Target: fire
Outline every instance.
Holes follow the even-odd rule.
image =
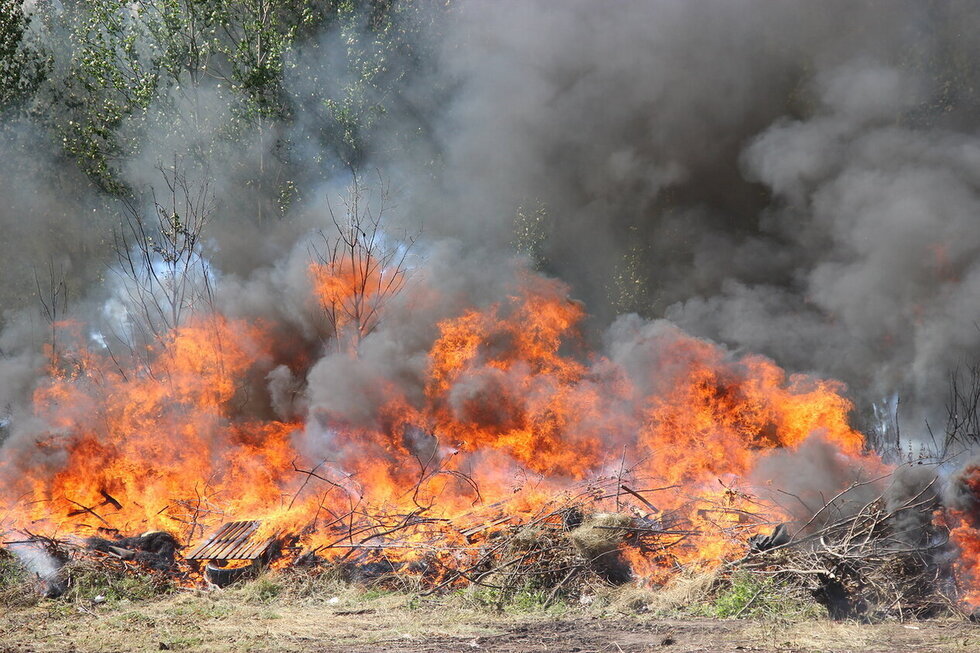
[[[124,370],[114,365],[111,357],[78,345],[61,355],[73,365],[53,368],[47,382],[35,391],[34,403],[37,414],[51,429],[36,445],[61,457],[56,471],[25,467],[32,463],[15,458],[3,460],[4,476],[16,483],[7,497],[25,493],[31,497],[20,520],[45,523],[61,531],[110,527],[126,532],[150,529],[183,529],[209,498],[220,496],[227,511],[263,510],[282,501],[275,484],[279,471],[292,457],[288,434],[298,426],[271,422],[230,421],[228,414],[238,391],[238,381],[262,354],[262,329],[215,316],[174,329],[151,353],[151,363],[144,368]]]
[[[34,397],[36,417],[49,427],[43,436],[0,461],[7,526],[76,534],[108,529],[125,533],[164,528],[189,541],[233,518],[262,519],[264,531],[301,533],[303,545],[337,558],[368,541],[383,546],[387,533],[398,532],[404,559],[426,551],[444,556],[467,543],[460,528],[533,519],[552,503],[579,491],[594,494],[595,508],[628,502],[637,517],[677,539],[658,553],[627,546],[623,552],[637,576],[658,581],[683,564],[714,565],[743,549],[747,534],[788,517],[779,509],[756,501],[742,480],[767,451],[796,447],[816,432],[837,445],[842,456],[861,458],[864,438],[847,423],[851,407],[838,383],[785,373],[770,360],[756,356],[738,357],[667,325],[636,340],[638,349],[656,355],[638,372],[625,362],[587,353],[580,329],[585,313],[561,283],[529,274],[500,302],[467,310],[437,323],[424,381],[415,393],[392,382],[375,389],[384,399],[374,426],[349,424],[341,415],[319,414],[302,423],[254,418],[243,380],[281,364],[271,327],[217,315],[199,316],[169,333],[128,364],[76,337],[74,346],[52,355],[51,370]],[[341,265],[312,265],[313,301],[350,306],[359,286],[343,269]],[[375,313],[344,312],[365,317],[357,337],[369,337]],[[339,353],[356,358],[356,347]]]
[[[785,373],[768,359],[750,355],[738,361],[727,361],[721,350],[706,342],[680,336],[674,342],[666,368],[672,372],[668,392],[647,398],[641,428],[641,446],[648,453],[650,469],[666,470],[663,479],[669,483],[686,483],[728,473],[741,475],[750,469],[761,451],[778,447],[795,447],[816,431],[824,434],[847,454],[859,455],[864,438],[848,425],[851,404],[839,394],[843,389],[839,384],[798,375],[787,378]]]
[[[965,496],[968,507],[962,510],[949,508],[946,521],[955,525],[950,528],[950,537],[959,550],[959,556],[954,565],[962,600],[967,605],[973,608],[980,608],[980,465],[970,465],[960,475],[956,482]]]
[[[523,294],[482,311],[471,311],[457,319],[447,320],[439,325],[440,335],[430,351],[431,379],[427,387],[428,411],[434,431],[468,452],[502,451],[531,471],[582,479],[602,461],[602,441],[599,433],[577,427],[576,422],[593,413],[603,400],[597,387],[583,382],[588,368],[560,352],[584,314],[581,306],[555,295],[554,289],[540,283],[527,285]]]

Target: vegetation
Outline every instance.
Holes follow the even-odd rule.
[[[75,561],[66,566],[62,571],[67,589],[62,599],[70,602],[92,604],[128,602],[154,599],[168,594],[175,589],[173,583],[160,575],[141,573],[135,573],[120,566],[105,565],[90,561]]]
[[[41,596],[34,579],[24,566],[20,564],[13,556],[4,552],[0,552],[0,605],[7,609],[33,605],[40,601]]]
[[[0,0],[0,113],[16,108],[34,93],[47,73],[47,62],[29,33],[31,17],[24,13],[21,2],[17,0]]]
[[[385,1],[313,0],[286,3],[261,0],[72,0],[32,3],[28,11],[20,0],[1,0],[0,5],[0,112],[19,112],[51,139],[101,190],[120,196],[134,191],[121,171],[124,162],[149,151],[183,150],[202,161],[274,139],[275,145],[246,180],[253,185],[275,185],[263,190],[284,195],[295,183],[293,152],[296,138],[316,138],[315,147],[333,155],[333,161],[321,161],[329,171],[335,166],[356,167],[363,161],[365,137],[385,113],[400,80],[411,73],[413,41],[422,16],[418,4]],[[308,123],[318,127],[298,137],[291,127],[301,107]],[[330,60],[331,71],[316,69],[322,59]],[[329,56],[303,56],[311,50],[329,51]]]
[[[793,620],[826,618],[827,614],[826,609],[815,602],[812,596],[808,596],[797,586],[771,578],[760,577],[744,573],[738,573],[718,586],[709,601],[698,608],[708,615],[723,618],[739,618],[786,619]]]
[[[743,611],[738,620],[702,618],[721,608],[738,611],[756,591],[750,579],[711,585],[714,589],[689,605],[667,611],[650,609],[652,598],[672,589],[639,591],[636,587],[594,588],[605,593],[589,603],[562,604],[544,608],[533,594],[515,594],[503,612],[488,608],[482,597],[460,592],[427,597],[342,582],[334,571],[305,572],[295,569],[285,573],[274,572],[221,591],[160,592],[91,574],[72,601],[61,600],[14,604],[4,601],[4,616],[0,621],[0,638],[11,649],[96,651],[101,650],[351,650],[463,650],[498,647],[492,650],[525,651],[607,648],[618,639],[623,650],[650,650],[676,643],[686,650],[718,650],[738,644],[753,650],[882,650],[886,649],[971,650],[980,644],[980,636],[970,624],[919,622],[912,630],[898,623],[871,625],[813,621],[813,614],[780,609],[781,595],[773,593],[751,604],[770,607]]]

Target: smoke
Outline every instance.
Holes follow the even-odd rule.
[[[899,465],[892,476],[884,494],[886,509],[893,515],[891,519],[897,539],[916,545],[936,544],[929,539],[936,538],[936,525],[930,521],[930,515],[940,506],[941,492],[939,473],[935,466],[918,464]],[[929,507],[928,511],[915,509],[918,505]]]
[[[48,598],[58,598],[66,589],[65,583],[59,578],[59,572],[64,563],[47,552],[41,544],[35,542],[25,541],[5,545],[5,548],[13,553],[21,564],[36,576],[41,583],[44,596]]]
[[[342,48],[335,25],[299,44],[284,85],[294,115],[265,120],[231,144],[215,136],[238,127],[240,109],[216,81],[174,87],[121,127],[139,147],[121,152],[116,174],[138,197],[137,210],[150,217],[171,191],[166,181],[179,167],[214,207],[195,256],[215,275],[213,305],[224,315],[260,322],[273,332],[277,351],[243,382],[249,412],[282,419],[307,418],[302,448],[315,453],[337,446],[332,424],[377,429],[393,386],[410,406],[424,401],[427,357],[441,320],[503,301],[530,265],[568,285],[591,311],[588,337],[644,393],[666,393],[675,362],[662,353],[685,332],[725,345],[731,353],[759,352],[791,370],[842,379],[864,413],[884,397],[902,396],[902,433],[918,440],[925,419],[942,412],[947,371],[973,357],[979,346],[980,232],[972,222],[980,210],[980,149],[972,88],[978,88],[976,13],[969,2],[806,2],[631,0],[611,6],[589,0],[543,3],[504,0],[492,3],[470,1],[431,15],[387,91],[365,89],[366,102],[383,97],[389,110],[362,134],[360,169],[378,168],[397,201],[389,215],[392,238],[425,229],[411,261],[412,284],[385,306],[385,320],[359,343],[357,359],[325,342],[322,309],[311,302],[308,268],[319,231],[333,229],[330,210],[347,180],[338,148],[326,146],[315,92],[340,93],[352,80],[350,70],[332,72]],[[0,415],[9,421],[5,455],[36,441],[44,427],[31,418],[30,396],[45,368],[39,333],[49,321],[36,307],[37,288],[65,278],[71,290],[67,313],[106,335],[134,278],[120,275],[112,237],[132,216],[91,182],[41,128],[25,120],[5,126],[0,143],[0,290],[5,311],[0,336]],[[815,439],[794,455],[774,454],[757,472],[791,490],[799,480],[805,503],[852,480],[827,444]],[[464,379],[449,398],[454,415],[490,428],[505,428],[503,405],[488,406],[485,398],[513,384],[502,371],[483,370]],[[541,218],[522,243],[514,222],[530,212]],[[283,202],[280,180],[287,175],[300,190],[292,203]],[[47,45],[58,62],[72,55],[52,35]],[[35,284],[35,265],[55,281]]]
[[[763,499],[781,507],[785,513],[793,517],[800,532],[805,535],[826,527],[838,520],[854,516],[877,505],[887,513],[894,545],[927,546],[938,534],[933,521],[934,513],[941,505],[956,506],[947,499],[941,502],[942,487],[937,466],[918,462],[885,469],[872,460],[860,460],[843,455],[837,447],[817,433],[796,449],[776,450],[761,458],[749,475],[750,482]]]
[[[613,9],[590,2],[566,2],[560,9],[540,3],[463,3],[449,24],[428,97],[415,90],[416,111],[440,116],[432,140],[423,142],[412,154],[442,161],[431,184],[397,155],[389,166],[410,196],[409,213],[424,216],[429,235],[451,235],[472,246],[502,248],[514,239],[514,214],[543,207],[541,268],[568,281],[601,326],[622,310],[667,318],[693,334],[771,356],[788,367],[844,379],[864,410],[887,396],[901,395],[904,434],[918,440],[925,419],[941,413],[947,370],[971,359],[980,343],[976,311],[978,237],[971,220],[977,209],[975,116],[971,114],[976,38],[958,27],[976,20],[968,3],[769,3],[747,2],[625,2]]]
[[[980,497],[977,480],[980,476],[980,456],[972,452],[973,454],[949,479],[944,490],[944,503],[951,508],[970,516],[973,521],[977,521],[978,511],[980,511]]]
[[[882,475],[874,475],[882,470],[868,469],[857,462],[841,454],[835,445],[821,438],[819,434],[810,438],[795,450],[783,450],[772,452],[760,460],[750,475],[753,484],[759,488],[760,496],[780,506],[799,521],[800,527],[807,523],[809,529],[817,530],[843,517],[854,515],[881,494],[883,489]]]

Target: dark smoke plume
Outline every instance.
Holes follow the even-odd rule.
[[[886,397],[901,396],[903,433],[916,440],[924,434],[923,419],[941,414],[947,370],[976,356],[980,335],[976,327],[980,233],[973,224],[979,205],[975,97],[977,37],[962,27],[978,20],[969,3],[624,2],[611,6],[591,2],[463,4],[448,29],[432,89],[453,89],[434,106],[416,90],[417,111],[441,115],[418,157],[437,157],[444,164],[430,186],[397,165],[391,168],[411,194],[411,212],[424,215],[428,232],[502,247],[513,240],[515,214],[543,211],[539,267],[566,280],[602,324],[619,311],[637,311],[648,317],[665,316],[694,334],[771,356],[790,368],[843,378],[865,411]]]

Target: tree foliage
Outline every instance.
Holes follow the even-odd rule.
[[[19,0],[0,0],[0,113],[12,108],[33,94],[43,79],[47,71],[47,63],[42,52],[30,33],[30,18],[23,10],[23,3]]]
[[[123,173],[125,163],[150,151],[166,161],[175,149],[204,163],[216,157],[233,161],[236,152],[262,144],[262,159],[245,183],[262,185],[262,192],[287,199],[296,193],[297,181],[292,153],[307,145],[322,153],[318,161],[325,167],[357,168],[364,160],[364,143],[414,59],[410,56],[421,10],[414,2],[333,0],[89,0],[38,1],[27,15],[20,0],[0,0],[0,111],[16,102],[29,106],[33,118],[100,189],[123,197],[134,191]],[[305,118],[302,129],[295,129],[300,107]],[[50,45],[50,51],[39,52],[35,40]],[[312,139],[314,143],[299,143],[295,139]]]

